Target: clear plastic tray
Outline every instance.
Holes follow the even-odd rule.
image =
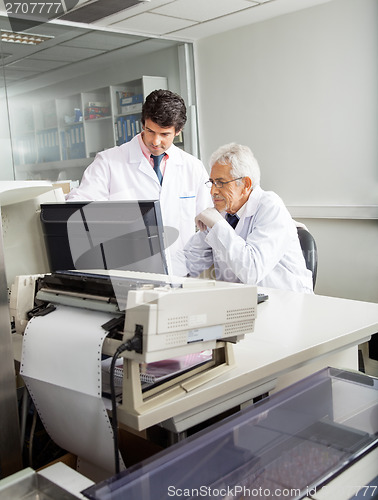
[[[197,498],[201,497],[230,499],[255,498],[303,498],[312,489],[320,486],[355,462],[361,455],[378,445],[378,380],[362,374],[327,368],[238,413],[112,478],[83,491],[84,496],[93,500],[165,500],[170,497]]]

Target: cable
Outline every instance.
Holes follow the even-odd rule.
[[[21,406],[21,415],[20,430],[21,444],[21,448],[23,451],[25,444],[25,438],[26,430],[27,416],[29,408],[29,395],[26,386],[24,386],[22,395]]]
[[[33,468],[33,443],[35,431],[37,420],[37,411],[35,407],[34,406],[34,411],[32,423],[29,440],[29,466]]]
[[[140,325],[136,325],[136,331],[135,336],[119,346],[113,356],[110,368],[110,386],[111,392],[112,414],[112,424],[114,444],[114,450],[115,472],[116,474],[120,472],[120,468],[118,444],[118,432],[117,409],[114,375],[116,362],[121,353],[125,351],[133,351],[141,353],[142,351],[142,333],[143,329]]]

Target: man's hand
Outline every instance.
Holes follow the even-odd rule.
[[[222,215],[215,209],[216,208],[210,207],[201,212],[195,219],[195,222],[197,226],[200,231],[204,231],[208,228],[212,228],[217,221],[223,220],[223,219]]]

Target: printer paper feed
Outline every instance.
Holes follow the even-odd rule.
[[[103,342],[108,333],[101,326],[115,316],[108,313],[87,310],[79,308],[58,305],[55,311],[45,316],[35,317],[30,320],[25,331],[20,373],[23,377],[47,432],[58,445],[99,468],[112,474],[114,473],[113,431],[101,395],[101,354]]]

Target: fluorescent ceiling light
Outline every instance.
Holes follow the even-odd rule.
[[[55,37],[28,33],[16,32],[9,31],[5,30],[1,30],[1,42],[18,43],[32,45],[37,45],[41,43]]]

